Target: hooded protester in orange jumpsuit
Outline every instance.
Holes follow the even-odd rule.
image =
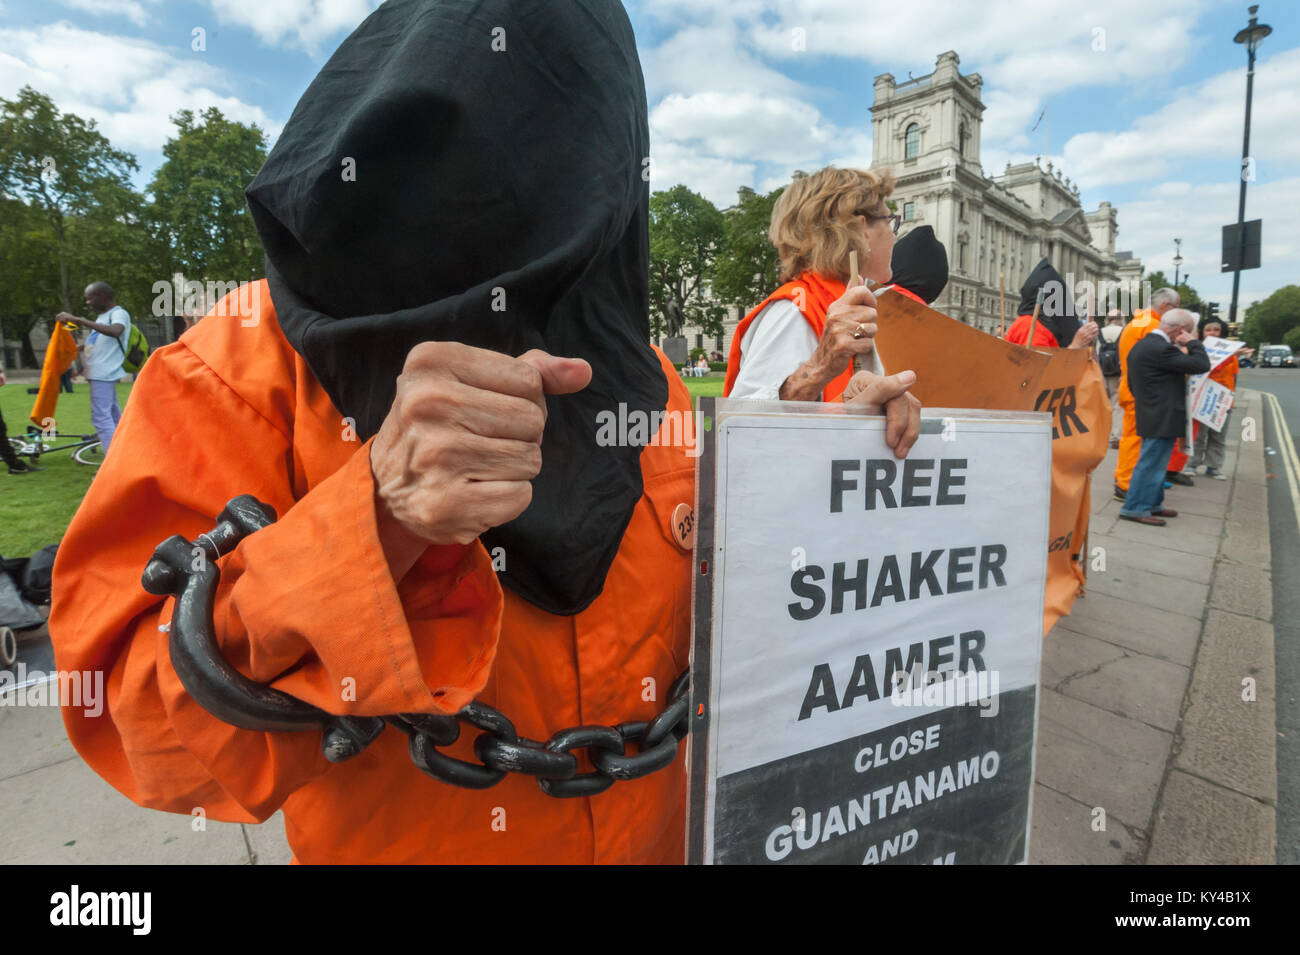
[[[1140,456],[1141,438],[1137,433],[1135,399],[1129,387],[1127,377],[1127,361],[1129,353],[1135,344],[1158,326],[1164,312],[1179,306],[1179,297],[1173,289],[1161,289],[1152,294],[1152,308],[1137,310],[1133,319],[1122,330],[1119,340],[1119,354],[1121,373],[1117,399],[1124,414],[1114,481],[1114,496],[1119,500],[1124,500],[1132,473]],[[1167,476],[1180,475],[1188,460],[1180,439],[1175,445],[1167,469]],[[1179,483],[1191,484],[1190,479],[1184,478]]]
[[[686,441],[601,440],[600,417],[690,412],[687,391],[648,335],[647,107],[631,26],[619,3],[603,0],[537,5],[503,0],[389,0],[345,41],[304,95],[247,195],[266,253],[267,279],[231,296],[144,367],[108,457],[58,549],[50,627],[59,669],[106,672],[106,712],[63,711],[71,742],[97,773],[141,806],[253,823],[282,808],[295,859],[308,863],[415,862],[676,863],[684,858],[684,760],[591,797],[551,798],[533,778],[511,773],[485,792],[448,785],[413,766],[406,736],[390,726],[351,760],[328,762],[318,733],[239,729],[209,713],[184,687],[168,649],[174,603],[140,589],[140,573],[163,538],[199,539],[231,497],[250,493],[279,514],[222,558],[211,623],[222,655],[243,675],[335,715],[454,714],[473,699],[504,712],[521,737],[545,741],[560,728],[648,720],[667,706],[670,683],[688,667],[692,553],[680,516],[694,505],[694,458]],[[477,763],[472,731],[444,748],[447,755]]]
[[[1042,258],[1021,287],[1022,298],[1018,308],[1018,315],[1005,334],[1005,340],[1014,344],[1027,345],[1031,326],[1033,330],[1033,347],[1058,348],[1087,347],[1096,336],[1096,324],[1091,322],[1080,325],[1063,279],[1046,258]],[[1046,293],[1036,321],[1033,317],[1039,291],[1045,289]]]

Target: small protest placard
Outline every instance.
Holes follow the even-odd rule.
[[[1188,383],[1188,407],[1190,420],[1199,421],[1216,431],[1221,431],[1234,401],[1233,391],[1209,378],[1209,373],[1189,376]],[[1210,364],[1211,373],[1245,344],[1240,341],[1231,341],[1208,335],[1203,342]]]
[[[692,698],[688,859],[708,863],[986,863],[1026,861],[1038,693],[1052,453],[1051,415],[1030,413],[927,410],[922,436],[903,462],[884,443],[885,420],[833,405],[704,399],[704,442],[700,466]]]

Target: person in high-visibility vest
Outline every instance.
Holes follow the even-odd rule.
[[[426,862],[672,863],[684,860],[684,757],[634,780],[591,776],[606,792],[553,799],[532,776],[506,771],[486,789],[460,788],[421,772],[408,753],[435,745],[388,727],[356,757],[329,763],[318,733],[236,728],[205,709],[185,687],[168,653],[171,604],[138,586],[154,547],[174,533],[198,540],[230,497],[250,492],[280,515],[220,559],[212,622],[221,652],[240,673],[335,715],[403,717],[458,714],[471,701],[496,708],[511,724],[496,735],[551,741],[550,757],[573,749],[579,773],[597,773],[599,750],[628,748],[669,703],[669,687],[689,663],[695,463],[690,398],[672,363],[649,343],[647,124],[645,93],[631,23],[617,0],[532,4],[508,0],[388,0],[343,43],[305,93],[246,196],[266,252],[267,279],[231,293],[194,327],[144,365],[114,445],[58,548],[50,629],[59,670],[107,673],[105,711],[62,710],[71,742],[97,772],[142,806],[230,821],[260,822],[282,807],[294,858],[305,863]],[[896,402],[907,388],[879,377],[861,383],[863,404]],[[441,754],[486,768],[469,726]],[[901,431],[919,430],[919,414],[907,414]]]

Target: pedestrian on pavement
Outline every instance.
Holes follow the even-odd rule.
[[[587,747],[624,748],[615,728],[650,720],[670,705],[670,686],[689,664],[692,559],[689,529],[696,461],[687,446],[631,435],[607,445],[595,423],[606,413],[633,420],[690,417],[690,396],[670,360],[649,345],[648,186],[641,173],[649,145],[645,92],[632,25],[619,0],[526,5],[515,0],[388,0],[344,41],[306,91],[246,194],[266,254],[267,278],[248,294],[232,293],[180,342],[159,351],[135,387],[143,389],[58,549],[50,630],[58,669],[108,671],[106,713],[63,708],[70,740],[92,767],[137,803],[229,822],[263,820],[283,806],[289,843],[300,863],[681,863],[686,810],[684,763],[667,720],[651,727],[672,761],[635,780],[589,772]],[[168,651],[169,600],[131,585],[161,540],[204,535],[227,500],[253,492],[279,515],[222,558],[212,620],[219,648],[242,674],[333,714],[393,717],[359,757],[329,763],[319,733],[237,728],[204,708],[184,687]],[[553,740],[585,775],[566,799],[519,771],[518,750],[475,748],[475,731],[447,741],[425,717],[454,715],[472,701],[496,709],[522,738]],[[896,402],[907,386],[878,377],[861,404]],[[340,179],[334,156],[357,155],[359,175]],[[510,59],[490,46],[489,26],[509,39]],[[919,431],[919,412],[899,431]]]
[[[1112,414],[1111,447],[1118,448],[1122,417],[1118,412],[1118,395],[1122,369],[1119,356],[1119,339],[1124,327],[1123,313],[1116,308],[1109,311],[1106,325],[1100,329],[1097,341],[1098,355],[1098,362],[1104,378]]]
[[[70,322],[92,330],[80,348],[84,356],[85,376],[90,384],[91,422],[97,433],[106,457],[121,414],[115,384],[126,375],[123,364],[131,330],[131,319],[126,310],[117,305],[113,288],[105,282],[98,281],[87,286],[84,293],[87,306],[99,316],[99,320],[89,320],[64,312],[57,314],[57,320]]]
[[[1126,373],[1136,406],[1136,428],[1142,442],[1139,459],[1133,471],[1127,495],[1119,516],[1123,519],[1155,526],[1164,526],[1166,518],[1176,517],[1178,512],[1164,507],[1164,474],[1174,442],[1186,429],[1186,375],[1208,372],[1210,365],[1204,347],[1196,337],[1196,317],[1190,312],[1179,308],[1166,311],[1157,327],[1134,346],[1128,354]]]
[[[1194,437],[1194,448],[1185,473],[1195,475],[1200,465],[1205,465],[1205,476],[1217,480],[1227,480],[1222,470],[1226,452],[1226,439],[1232,414],[1230,408],[1220,430],[1216,430],[1200,421],[1193,421]],[[1209,378],[1234,392],[1239,369],[1238,354],[1250,355],[1251,349],[1243,348],[1231,355],[1210,371]],[[1216,320],[1202,322],[1198,336],[1202,343],[1208,337],[1223,338],[1224,325]]]
[[[1124,413],[1114,480],[1114,498],[1124,502],[1132,472],[1139,458],[1142,440],[1136,428],[1136,412],[1133,394],[1128,382],[1127,357],[1135,344],[1156,328],[1164,314],[1180,305],[1180,297],[1176,290],[1165,287],[1155,291],[1151,297],[1150,308],[1136,311],[1133,319],[1124,327],[1119,339],[1119,354],[1121,369],[1118,402]],[[1192,486],[1193,480],[1180,473],[1186,464],[1187,456],[1176,448],[1171,453],[1166,469],[1165,481]]]

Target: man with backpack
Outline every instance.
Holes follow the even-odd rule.
[[[91,408],[91,421],[101,441],[103,452],[106,456],[121,413],[116,394],[116,383],[129,372],[124,366],[130,349],[132,326],[129,314],[115,302],[115,291],[105,281],[91,283],[85,290],[85,303],[101,317],[97,322],[62,312],[55,319],[87,327],[91,332],[82,346],[85,375],[90,384]]]
[[[1105,382],[1112,415],[1111,447],[1118,447],[1119,432],[1122,419],[1116,408],[1120,380],[1122,372],[1119,354],[1119,339],[1124,326],[1123,315],[1119,309],[1111,309],[1108,314],[1107,323],[1101,328],[1097,342],[1098,346],[1098,360]]]

